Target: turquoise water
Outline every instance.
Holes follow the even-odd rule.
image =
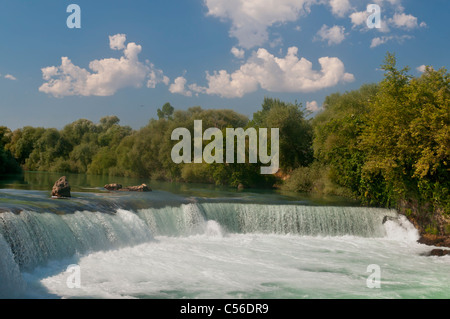
[[[108,193],[100,187],[104,180],[87,184],[79,183],[70,201],[49,199],[48,183],[41,183],[42,191],[28,178],[28,184],[23,180],[5,183],[0,191],[0,298],[290,298],[450,298],[450,257],[427,257],[431,247],[417,243],[418,235],[414,227],[394,210],[361,207],[341,199],[315,199],[300,195],[263,191],[238,192],[232,189],[220,189],[198,185],[175,185],[152,183],[152,193]],[[383,224],[385,215],[391,218]],[[379,283],[379,288],[374,287],[373,283]]]

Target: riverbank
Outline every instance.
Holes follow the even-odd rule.
[[[419,232],[420,236],[419,243],[431,246],[450,248],[450,218],[446,216],[445,212],[441,209],[433,210],[431,205],[419,205],[416,200],[400,201],[397,209],[399,213],[405,215],[408,219],[415,227]],[[441,254],[437,250],[436,255]],[[443,254],[450,254],[450,250],[449,252]]]

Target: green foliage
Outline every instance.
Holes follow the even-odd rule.
[[[157,110],[157,115],[159,119],[170,119],[174,111],[174,109],[171,105],[170,103],[165,103],[162,108]]]
[[[262,105],[262,110],[254,113],[251,126],[269,128],[279,128],[280,142],[280,168],[284,171],[290,171],[300,166],[306,166],[311,163],[313,159],[312,146],[313,132],[311,124],[305,119],[302,109],[302,105],[297,103],[286,103],[279,100],[266,97]]]
[[[299,192],[312,193],[323,195],[333,195],[351,197],[351,193],[347,188],[337,185],[330,177],[330,167],[323,164],[315,160],[311,165],[304,167],[300,167],[294,170],[286,181],[281,186],[283,190]]]
[[[385,62],[382,67],[385,71],[385,79],[376,85],[364,85],[358,90],[341,94],[336,93],[327,97],[324,104],[325,110],[314,119],[314,152],[316,159],[329,168],[328,178],[333,182],[348,189],[357,197],[367,204],[380,205],[394,207],[400,200],[417,199],[421,203],[431,203],[435,211],[442,208],[444,212],[450,212],[450,202],[449,198],[450,180],[448,164],[450,159],[450,76],[445,69],[437,70],[428,67],[420,77],[414,78],[407,74],[409,68],[397,69],[395,55],[387,54]]]
[[[262,163],[226,164],[174,164],[171,158],[172,147],[179,141],[171,141],[172,130],[182,127],[187,128],[191,134],[193,148],[194,128],[194,120],[202,120],[203,130],[213,127],[222,130],[225,146],[226,128],[234,128],[263,127],[280,129],[280,161],[282,170],[291,170],[300,165],[306,165],[312,161],[312,125],[304,119],[301,105],[281,102],[280,100],[266,98],[262,106],[262,111],[255,113],[254,119],[251,123],[247,117],[232,110],[206,109],[196,106],[184,111],[174,109],[168,102],[158,109],[158,120],[152,118],[147,125],[136,132],[128,127],[119,125],[120,120],[115,116],[103,117],[97,124],[85,119],[81,119],[65,126],[62,130],[26,127],[9,134],[4,143],[26,170],[84,173],[115,176],[144,177],[171,181],[202,182],[234,186],[241,184],[252,187],[273,186],[277,178],[260,174]],[[211,141],[203,141],[204,147]],[[248,144],[245,150],[248,154]]]
[[[351,190],[355,194],[359,195],[359,191],[361,186],[361,168],[363,164],[365,155],[359,148],[359,141],[362,131],[368,120],[369,104],[374,98],[378,90],[378,85],[363,85],[360,89],[342,94],[336,93],[329,96],[325,99],[324,106],[325,110],[315,118],[313,122],[314,128],[314,149],[315,157],[322,163],[329,167],[329,176],[332,181]]]
[[[18,173],[22,170],[19,165],[13,157],[10,151],[5,149],[5,146],[10,142],[12,137],[12,133],[10,129],[4,126],[0,126],[0,174],[11,174]]]
[[[378,175],[384,182],[384,189],[379,189],[385,194],[382,204],[391,205],[402,199],[410,197],[432,202],[435,207],[444,207],[449,205],[449,197],[450,179],[448,165],[450,158],[450,76],[445,69],[436,71],[429,67],[419,78],[412,78],[406,74],[407,69],[397,70],[395,57],[388,55],[384,67],[386,73],[385,78],[380,84],[380,90],[371,106],[370,120],[365,128],[361,137],[360,149],[366,154],[366,160],[362,169],[362,177],[368,180]],[[363,188],[364,192],[369,194],[373,192],[374,183],[366,183]]]
[[[316,192],[320,189],[322,185],[321,181],[323,177],[323,169],[324,167],[317,162],[313,163],[315,164],[307,167],[300,167],[294,170],[289,178],[283,186],[283,189],[291,191],[300,192]]]

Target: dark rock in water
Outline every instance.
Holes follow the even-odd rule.
[[[432,246],[443,247],[449,247],[450,249],[450,236],[443,236],[428,234],[423,234],[419,240],[418,239],[418,243],[419,243]]]
[[[122,189],[122,185],[120,184],[114,183],[116,184],[108,184],[103,187],[106,189],[112,191],[116,191]]]
[[[441,256],[450,255],[450,250],[438,249],[434,249],[430,252],[430,256],[439,256],[439,257]]]
[[[139,186],[130,186],[123,189],[121,189],[121,191],[125,191],[140,192],[148,192],[153,191],[145,184],[143,184]]]
[[[55,197],[62,198],[66,197],[71,197],[71,188],[65,175],[57,181],[55,183],[52,189],[52,196]]]
[[[148,185],[144,184],[137,186],[131,186],[123,188],[122,185],[118,184],[114,183],[116,184],[109,184],[104,186],[105,189],[112,191],[120,191],[139,192],[148,192],[152,191]]]

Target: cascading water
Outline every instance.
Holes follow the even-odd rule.
[[[170,236],[189,235],[204,232],[206,221],[213,221],[219,224],[226,232],[235,233],[258,233],[291,234],[313,236],[336,236],[351,235],[363,237],[385,237],[386,233],[383,221],[385,216],[391,217],[395,220],[398,216],[394,210],[353,207],[327,207],[283,205],[234,204],[229,203],[204,203],[200,204],[189,204],[178,207],[167,207],[160,209],[147,209],[141,210],[137,213],[148,225],[154,235],[163,235]]]
[[[8,244],[14,256],[15,261],[21,270],[29,270],[50,260],[71,256],[75,254],[121,247],[128,245],[135,245],[152,239],[152,235],[146,224],[134,214],[120,209],[116,214],[108,214],[96,212],[77,212],[73,214],[61,215],[50,213],[40,213],[24,211],[19,214],[7,212],[0,214],[0,234]]]
[[[20,294],[24,290],[25,286],[18,265],[14,260],[14,256],[9,246],[0,233],[0,294],[0,298],[8,298],[15,297]]]
[[[414,254],[412,266],[426,249],[417,243],[418,232],[408,221],[393,210],[371,208],[291,205],[270,205],[239,203],[181,203],[170,206],[128,210],[124,207],[108,212],[79,211],[63,214],[25,210],[18,213],[0,212],[0,298],[33,295],[25,285],[36,287],[36,281],[47,288],[33,292],[39,295],[48,289],[54,296],[103,297],[183,297],[190,296],[210,298],[221,297],[270,297],[325,296],[341,291],[333,282],[347,277],[346,296],[366,296],[367,291],[361,290],[360,282],[368,265],[377,262],[387,266],[393,259],[397,264],[389,271],[394,274],[398,268],[407,269],[416,279],[415,268],[402,260],[409,254]],[[67,288],[64,270],[70,261],[79,263],[83,273],[83,289],[73,290]],[[427,264],[431,270],[428,280],[434,280],[435,273],[441,274],[441,264]],[[386,269],[387,282],[397,280],[398,272],[391,279]],[[422,292],[426,296],[434,296],[435,290]],[[406,297],[409,293],[400,286],[399,291]],[[397,292],[387,296],[396,297]]]

